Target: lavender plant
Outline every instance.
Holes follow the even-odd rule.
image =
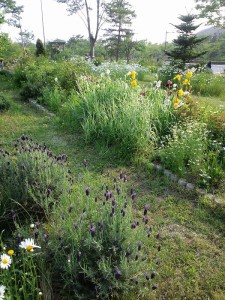
[[[52,152],[47,148],[46,144],[40,145],[32,141],[32,139],[23,135],[14,143],[14,150],[11,152],[0,149],[0,171],[1,175],[0,182],[0,203],[1,221],[6,219],[15,221],[16,217],[20,215],[20,217],[24,216],[28,217],[32,215],[37,215],[41,218],[45,217],[51,210],[54,205],[59,202],[65,192],[67,194],[72,184],[72,180],[70,175],[70,171],[66,165],[67,158],[65,154],[54,156]]]
[[[158,287],[155,283],[157,262],[157,256],[161,248],[157,235],[152,232],[150,207],[146,204],[141,212],[134,213],[136,194],[133,187],[129,188],[126,174],[121,173],[112,179],[104,174],[95,186],[90,185],[93,181],[92,174],[87,173],[77,182],[72,201],[65,199],[62,205],[57,208],[52,216],[52,226],[48,226],[42,233],[42,246],[46,254],[44,262],[47,269],[51,268],[53,286],[53,290],[60,292],[64,295],[78,299],[118,299],[127,298],[132,293],[139,297],[146,295]]]

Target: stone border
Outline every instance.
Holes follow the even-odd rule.
[[[187,182],[187,180],[182,178],[178,178],[177,175],[173,174],[170,170],[163,168],[162,165],[152,163],[153,168],[157,170],[158,171],[162,171],[164,175],[168,177],[172,182],[176,182],[179,186],[191,191],[195,190],[198,194],[203,195],[204,195],[211,200],[212,200],[217,204],[221,205],[225,205],[225,202],[221,200],[213,194],[210,194],[206,192],[206,190],[199,188],[196,187],[193,183]]]
[[[50,112],[44,107],[36,102],[38,101],[30,98],[28,99],[30,103],[31,103],[41,110],[45,112],[50,116],[52,117],[57,115],[53,114],[55,113]]]

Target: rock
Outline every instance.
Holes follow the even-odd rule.
[[[187,185],[187,181],[184,179],[180,178],[178,181],[178,185],[185,187]]]
[[[191,183],[187,183],[186,188],[190,190],[193,190],[195,187],[195,185]]]

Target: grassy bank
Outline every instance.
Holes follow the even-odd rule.
[[[98,148],[89,146],[85,144],[83,136],[77,133],[70,134],[62,128],[56,117],[49,117],[46,113],[39,110],[30,103],[18,101],[18,90],[13,91],[10,82],[0,81],[1,94],[7,94],[11,104],[10,110],[0,114],[0,140],[1,148],[10,150],[15,141],[24,134],[30,137],[36,142],[41,144],[46,143],[48,147],[57,155],[64,153],[68,156],[69,167],[75,178],[82,176],[84,159],[87,160],[90,176],[94,185],[102,179],[100,173],[107,174],[109,169],[110,176],[117,176],[121,171],[127,175],[128,185],[135,188],[136,196],[134,206],[134,216],[140,216],[145,204],[149,204],[149,224],[152,228],[152,238],[157,237],[158,242],[148,252],[149,258],[156,247],[161,246],[160,250],[153,259],[157,259],[156,278],[157,288],[149,291],[147,295],[143,296],[139,293],[138,299],[225,299],[225,264],[224,257],[225,243],[224,228],[225,206],[216,204],[212,199],[199,195],[195,192],[190,192],[178,187],[160,174],[149,168],[144,169],[133,164],[127,165],[112,156],[107,148]],[[42,285],[43,299],[47,299],[48,289]],[[131,294],[124,299],[137,299],[137,295]],[[4,229],[4,219],[0,218],[0,228]],[[69,299],[64,296],[59,296],[59,299]],[[57,299],[54,295],[50,299]],[[150,274],[152,270],[148,270]]]

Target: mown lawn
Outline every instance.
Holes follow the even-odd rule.
[[[83,160],[87,158],[89,170],[97,180],[101,171],[105,172],[109,169],[111,173],[117,173],[121,170],[127,174],[130,184],[134,186],[137,193],[135,213],[139,215],[139,211],[147,202],[150,206],[151,224],[155,235],[159,234],[159,241],[162,247],[159,253],[159,259],[157,274],[158,289],[150,292],[148,299],[214,299],[221,300],[225,298],[225,206],[216,203],[209,197],[199,195],[195,192],[189,192],[180,188],[155,171],[141,166],[133,165],[126,165],[111,155],[110,150],[85,144],[81,134],[67,131],[60,126],[59,120],[55,117],[51,117],[46,113],[41,111],[29,103],[24,103],[19,100],[18,91],[13,91],[12,86],[0,80],[0,93],[9,96],[11,103],[10,111],[0,113],[0,148],[9,149],[17,138],[24,134],[32,138],[38,143],[46,143],[55,154],[65,153],[68,157],[71,169],[74,175],[78,176],[83,166]],[[1,231],[5,228],[0,216],[0,225]]]

